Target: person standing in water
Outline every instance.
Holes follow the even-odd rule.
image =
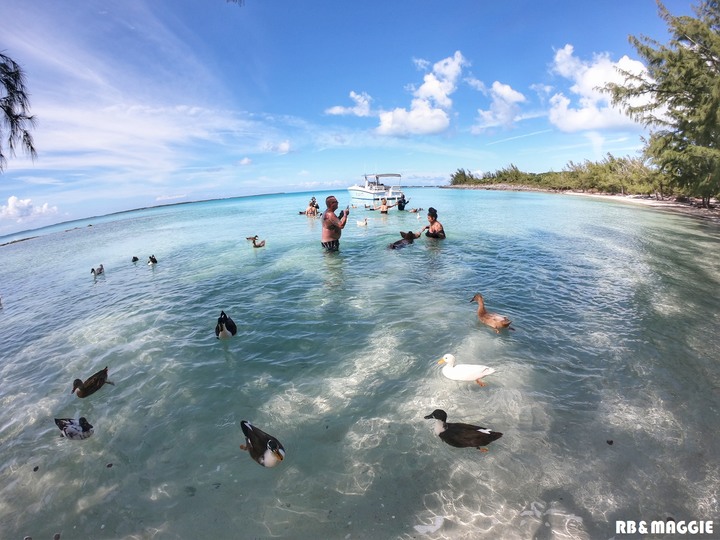
[[[339,204],[335,196],[330,195],[326,199],[326,209],[322,217],[322,228],[321,245],[329,252],[339,251],[339,242],[343,229],[347,222],[349,214],[349,207],[340,213],[340,217],[336,216],[335,212]]]
[[[437,210],[432,207],[429,207],[427,216],[429,224],[421,229],[420,233],[416,233],[416,238],[420,237],[423,231],[426,231],[425,235],[430,238],[445,239],[446,237],[442,224],[437,219]]]

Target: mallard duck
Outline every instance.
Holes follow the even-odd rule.
[[[431,414],[424,417],[426,419],[435,419],[436,421],[434,429],[435,433],[445,442],[451,446],[460,448],[465,447],[474,447],[484,452],[488,450],[483,447],[500,438],[503,434],[499,432],[494,432],[489,429],[469,424],[461,423],[447,423],[447,414],[444,410],[436,409]]]
[[[243,450],[247,450],[256,462],[265,467],[273,467],[283,460],[285,456],[285,450],[281,443],[274,437],[264,432],[247,421],[242,420],[241,427],[244,434],[246,443],[239,446]]]
[[[75,393],[77,389],[77,396],[80,398],[84,398],[96,392],[105,384],[115,385],[112,381],[107,380],[108,374],[108,366],[102,370],[96,373],[83,382],[81,379],[75,379],[73,383],[73,388],[71,393]]]
[[[93,276],[97,276],[103,274],[104,272],[104,268],[103,264],[100,264],[99,267],[91,269],[91,273]]]
[[[488,312],[485,308],[483,294],[477,293],[469,302],[478,302],[478,310],[477,312],[479,320],[484,324],[491,327],[498,333],[502,329],[515,330],[509,326],[513,323],[508,317],[494,313]]]
[[[226,315],[224,311],[222,311],[218,319],[215,329],[215,334],[218,339],[225,338],[229,338],[237,334],[237,327],[233,320]]]
[[[486,386],[486,383],[480,379],[495,372],[495,369],[483,365],[461,364],[457,364],[454,355],[450,354],[445,354],[438,362],[439,365],[445,364],[442,370],[442,374],[449,379],[463,381],[476,381],[479,386]]]
[[[55,423],[65,437],[72,440],[80,440],[89,438],[94,432],[93,426],[89,423],[85,417],[81,417],[77,420],[73,419],[54,419]]]
[[[154,265],[158,263],[157,258],[153,255],[151,255],[148,260],[148,265]]]

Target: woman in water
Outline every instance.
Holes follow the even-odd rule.
[[[428,209],[427,219],[428,218],[429,225],[423,227],[420,232],[416,234],[416,238],[420,237],[423,231],[426,231],[425,235],[430,238],[445,239],[446,237],[443,226],[437,219],[437,210],[432,207]]]

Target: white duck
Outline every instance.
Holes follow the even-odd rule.
[[[368,221],[367,217],[363,219],[365,220],[357,220],[357,226],[363,227],[368,225]]]
[[[490,367],[482,365],[466,364],[457,364],[454,355],[450,354],[445,354],[438,362],[439,365],[445,364],[442,370],[442,374],[446,377],[453,380],[468,381],[474,381],[481,386],[486,386],[486,383],[482,381],[482,378],[495,372],[496,370]]]

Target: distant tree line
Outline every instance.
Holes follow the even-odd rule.
[[[675,195],[693,196],[692,193],[677,190],[672,185],[671,179],[657,168],[650,165],[641,159],[627,157],[617,158],[609,154],[601,162],[586,161],[582,163],[570,162],[562,172],[531,173],[522,171],[514,165],[492,172],[476,175],[463,169],[459,169],[451,175],[450,182],[451,186],[468,185],[485,186],[502,184],[533,189],[559,191],[571,190],[617,194],[632,194],[653,195],[659,198]]]
[[[623,108],[624,112],[637,121],[652,129],[641,158],[617,158],[610,155],[600,162],[569,163],[565,171],[536,174],[522,172],[513,165],[494,173],[487,173],[478,178],[463,170],[459,170],[451,176],[451,185],[503,183],[547,189],[566,190],[570,189],[611,193],[671,195],[699,198],[706,208],[712,199],[720,197],[720,0],[701,0],[694,9],[696,17],[683,16],[675,17],[658,1],[660,15],[667,24],[671,39],[666,46],[645,37],[631,37],[630,41],[645,61],[647,72],[639,74],[621,71],[625,79],[624,84],[610,84],[600,89],[609,94],[613,103]]]

